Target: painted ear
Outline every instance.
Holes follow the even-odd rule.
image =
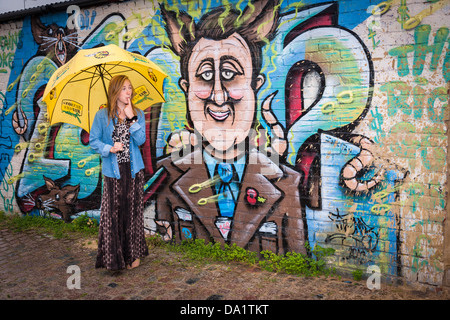
[[[278,0],[254,0],[252,6],[247,6],[239,20],[238,24],[241,24],[242,29],[240,33],[246,36],[250,41],[261,42],[266,42],[271,40],[275,35],[275,31],[278,25],[279,13],[279,9],[280,5]]]
[[[31,28],[34,39],[37,44],[42,44],[43,42],[42,36],[44,36],[47,28],[46,27],[41,21],[38,16],[34,15],[31,18]]]
[[[67,191],[66,195],[64,197],[66,203],[69,204],[73,204],[76,200],[77,199],[80,188],[80,186],[78,185],[76,186],[67,186],[63,188],[65,192],[66,191]]]
[[[179,56],[181,55],[185,47],[188,42],[194,41],[195,37],[195,24],[191,16],[189,16],[186,12],[182,11],[177,12],[166,10],[164,4],[160,5],[161,12],[166,23],[166,31],[168,35],[172,45],[172,50]]]
[[[49,191],[53,189],[57,188],[57,187],[54,181],[51,179],[44,176],[43,177],[45,181],[45,184],[47,188]]]

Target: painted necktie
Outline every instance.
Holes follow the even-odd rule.
[[[216,168],[218,176],[222,179],[218,182],[220,183],[217,190],[218,198],[218,203],[221,215],[221,216],[230,217],[234,216],[235,202],[235,197],[233,192],[237,187],[235,182],[233,182],[235,174],[236,173],[233,165],[226,163],[219,163]]]

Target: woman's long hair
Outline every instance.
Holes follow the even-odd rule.
[[[121,90],[126,80],[130,81],[126,75],[118,75],[113,77],[110,81],[108,89],[108,99],[107,103],[108,113],[109,120],[117,118],[118,112],[118,108],[117,101]],[[137,109],[132,102],[131,103],[134,115],[137,115]],[[135,94],[133,86],[132,87],[133,89],[130,101],[132,101]]]

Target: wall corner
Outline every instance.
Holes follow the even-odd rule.
[[[450,287],[450,213],[450,193],[449,189],[450,183],[450,130],[450,119],[447,123],[447,137],[448,141],[447,152],[447,187],[446,189],[447,193],[446,214],[445,218],[443,222],[444,234],[444,250],[443,254],[444,270],[443,281],[442,285],[445,286]],[[450,82],[447,82],[447,98],[449,104],[450,102]]]

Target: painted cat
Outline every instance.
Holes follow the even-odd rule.
[[[68,185],[61,188],[51,179],[44,176],[45,184],[49,192],[41,195],[36,198],[35,203],[37,209],[44,211],[50,211],[60,215],[65,222],[71,222],[71,216],[73,213],[73,207],[78,197],[78,194],[80,189],[80,185],[72,186],[73,185]]]

